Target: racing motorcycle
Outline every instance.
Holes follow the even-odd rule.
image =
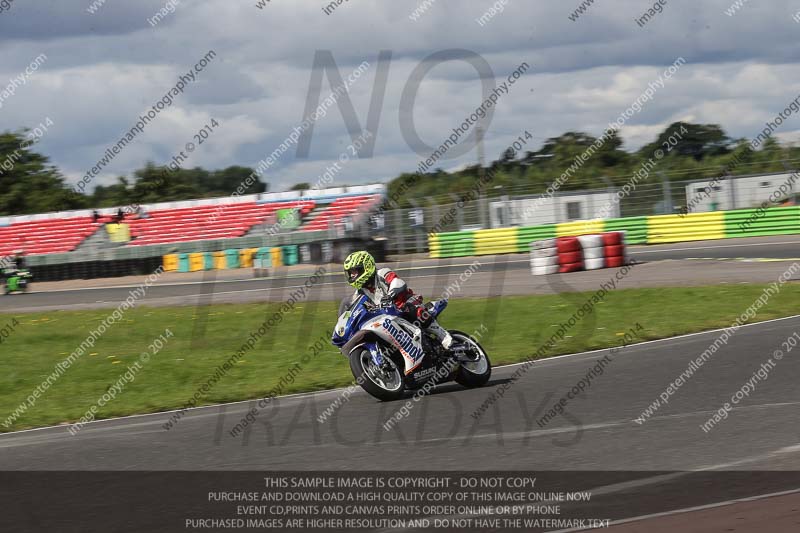
[[[28,286],[33,276],[28,270],[22,269],[8,272],[4,274],[5,284],[5,294],[10,294],[14,292],[27,292]]]
[[[351,301],[345,299],[340,307],[340,315],[333,333],[332,341],[348,359],[352,373],[358,384],[371,395],[383,401],[399,400],[407,390],[420,389],[428,383],[437,384],[453,380],[465,387],[478,387],[487,383],[491,375],[491,363],[486,353],[476,340],[468,334],[455,330],[448,330],[454,339],[448,351],[443,348],[434,335],[425,332],[418,324],[410,322],[399,316],[400,312],[395,306],[383,307],[374,305],[366,295],[360,294]],[[426,310],[434,320],[447,306],[447,299],[425,303]]]

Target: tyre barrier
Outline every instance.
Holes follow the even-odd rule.
[[[559,270],[559,258],[556,239],[550,238],[545,240],[534,241],[530,243],[530,256],[531,270],[533,275],[543,275],[557,273]]]
[[[556,247],[559,254],[564,253],[579,251],[581,251],[581,247],[580,242],[577,237],[560,237],[555,239],[556,241]]]
[[[565,236],[556,238],[556,246],[558,253],[559,273],[564,273],[578,271],[584,269],[584,261],[581,241],[576,237]]]
[[[588,235],[582,235],[577,237],[582,247],[584,259],[584,266],[586,270],[591,270],[600,269],[605,267],[605,260],[604,239],[602,234],[590,234]]]
[[[607,267],[612,268],[621,267],[628,263],[626,255],[625,238],[625,231],[607,232],[603,237],[604,249],[604,255]]]
[[[530,244],[530,254],[531,270],[534,275],[541,275],[607,268],[614,268],[624,266],[627,262],[625,248],[625,231],[614,231],[597,234],[582,235],[575,237],[570,236],[560,237],[535,241]]]

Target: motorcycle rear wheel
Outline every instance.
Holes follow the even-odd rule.
[[[473,353],[477,354],[477,359],[473,362],[467,363],[461,362],[455,376],[455,381],[464,387],[473,388],[485,385],[490,380],[492,368],[490,360],[484,349],[480,345],[472,336],[457,330],[450,330],[454,343],[461,343],[469,346]]]

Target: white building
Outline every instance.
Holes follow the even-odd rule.
[[[793,198],[795,193],[799,192],[800,186],[798,175],[789,173],[779,173],[740,177],[729,179],[706,180],[693,182],[685,187],[687,212],[706,212],[718,210],[744,209],[757,207],[772,196],[773,200],[781,201]]]
[[[552,197],[537,196],[528,198],[505,200],[490,201],[490,222],[492,228],[514,226],[531,226],[580,220],[590,220],[598,218],[616,218],[620,216],[619,204],[615,193],[606,191],[582,192],[560,194]]]

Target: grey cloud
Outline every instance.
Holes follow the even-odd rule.
[[[209,115],[240,128],[216,148],[202,154],[202,163],[220,167],[236,164],[253,165],[272,151],[302,119],[315,50],[331,50],[344,77],[366,59],[371,69],[351,89],[351,99],[362,127],[366,122],[379,50],[392,50],[392,60],[373,159],[350,162],[340,178],[351,183],[370,182],[414,170],[420,157],[405,144],[398,120],[400,96],[412,70],[431,52],[460,47],[482,54],[500,80],[524,60],[533,68],[501,102],[486,136],[486,157],[496,157],[522,130],[529,129],[538,142],[572,129],[598,134],[678,55],[689,62],[622,131],[630,149],[649,141],[647,133],[680,118],[719,123],[733,136],[751,136],[798,91],[798,25],[790,17],[799,7],[787,1],[749,2],[732,18],[723,13],[734,0],[670,0],[663,13],[640,29],[633,20],[649,3],[609,0],[598,1],[575,23],[566,17],[581,1],[543,3],[509,0],[506,9],[482,27],[474,21],[494,2],[487,0],[438,0],[416,23],[407,18],[418,2],[386,3],[346,2],[328,17],[321,11],[323,0],[273,0],[263,11],[254,7],[255,1],[182,0],[176,11],[153,29],[146,22],[167,0],[107,1],[94,16],[85,11],[91,0],[16,0],[10,11],[0,13],[0,46],[5,60],[0,68],[0,89],[39,53],[46,53],[49,61],[0,111],[0,129],[16,129],[50,116],[57,124],[39,148],[72,177],[82,174],[134,121],[210,48],[219,56],[173,105],[176,114],[164,116],[119,157],[99,183],[142,166],[148,159],[163,163]],[[419,135],[429,144],[439,143],[481,101],[480,85],[473,67],[455,60],[432,69],[422,85],[413,111]],[[337,107],[315,125],[309,159],[296,159],[294,150],[287,152],[266,175],[280,185],[311,180],[351,142]],[[445,169],[475,161],[474,153],[441,163]],[[783,133],[800,128],[794,117],[783,126]],[[321,95],[331,90],[326,79]]]

